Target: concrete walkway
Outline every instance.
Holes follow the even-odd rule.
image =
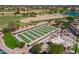
[[[0,49],[1,49],[7,53],[10,54],[23,54],[28,53],[28,49],[29,48],[25,47],[21,49],[17,48],[13,50],[8,48],[9,47],[6,47],[2,39],[0,37]]]

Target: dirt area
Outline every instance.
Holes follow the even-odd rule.
[[[20,20],[20,21],[24,23],[32,21],[37,21],[42,20],[53,19],[58,18],[62,18],[67,17],[65,15],[55,14],[48,14],[50,15],[45,15],[41,16],[31,17]]]

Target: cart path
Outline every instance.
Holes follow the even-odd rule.
[[[17,54],[28,53],[28,51],[27,47],[25,47],[21,49],[17,48],[13,50],[6,47],[2,39],[0,37],[0,49],[1,49],[7,53],[12,54]]]

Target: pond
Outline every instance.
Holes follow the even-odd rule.
[[[71,11],[67,13],[64,13],[69,16],[79,16],[79,12],[73,11]]]
[[[0,54],[6,54],[6,52],[4,52],[4,51],[0,49]]]

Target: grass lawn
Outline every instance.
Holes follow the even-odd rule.
[[[18,34],[18,36],[26,42],[28,43],[31,42],[29,39],[21,34]]]
[[[17,47],[17,43],[18,41],[13,37],[11,33],[7,32],[8,33],[4,33],[3,39],[5,43],[5,45],[9,48],[13,49]]]
[[[3,27],[4,26],[5,28],[6,24],[7,24],[11,21],[15,21],[20,19],[24,17],[22,16],[3,16],[1,17],[0,18],[0,27]]]

